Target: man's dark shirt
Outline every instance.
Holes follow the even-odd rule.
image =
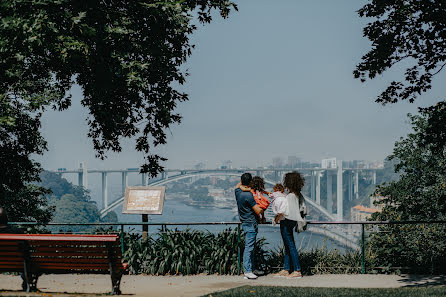
[[[245,192],[240,189],[240,188],[236,188],[238,189],[235,189],[235,195],[237,203],[239,216],[242,223],[251,223],[256,224],[257,222],[257,218],[253,208],[256,204],[256,203],[253,196],[251,192]]]
[[[22,229],[9,225],[0,225],[0,235],[1,233],[16,234],[22,234],[24,233]]]

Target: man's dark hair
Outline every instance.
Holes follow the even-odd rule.
[[[8,221],[8,219],[6,211],[3,207],[0,207],[0,225],[7,225]]]
[[[249,173],[244,173],[241,177],[241,184],[245,186],[249,186],[252,180],[252,175]]]

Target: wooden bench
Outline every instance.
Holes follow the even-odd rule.
[[[112,294],[121,294],[120,287],[120,283],[123,272],[127,269],[127,264],[121,261],[122,256],[119,238],[117,235],[76,235],[66,234],[62,235],[52,234],[0,234],[0,272],[18,272],[23,273],[24,282],[27,292],[33,291],[37,291],[37,283],[38,277],[42,274],[88,273],[99,274],[106,274],[110,273],[112,285]]]

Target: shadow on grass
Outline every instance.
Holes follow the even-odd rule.
[[[442,286],[432,287],[410,288],[401,288],[381,289],[370,288],[366,289],[350,288],[330,288],[296,287],[280,287],[245,286],[237,288],[205,295],[201,297],[244,297],[248,296],[257,297],[335,297],[404,297],[408,296],[413,297],[442,297],[446,296],[446,287]]]
[[[404,283],[404,287],[426,287],[439,286],[446,285],[446,276],[442,275],[433,276],[431,275],[425,275],[427,276],[419,275],[408,275],[403,279],[399,280],[399,282]]]
[[[132,296],[135,294],[129,294],[113,295],[110,293],[87,293],[69,292],[51,291],[53,292],[47,291],[43,292],[41,291],[28,293],[21,290],[0,290],[0,297],[4,297],[6,296],[10,297],[15,296],[13,297],[24,296],[42,296],[46,297],[55,296],[61,297],[76,296],[94,296],[98,297],[103,296],[101,297],[110,296]]]

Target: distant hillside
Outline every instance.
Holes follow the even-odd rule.
[[[91,200],[89,192],[82,187],[74,185],[63,178],[59,174],[46,171],[41,173],[41,185],[46,188],[50,189],[52,192],[48,197],[50,205],[54,205],[56,208],[52,222],[61,223],[83,223],[106,222],[117,222],[117,215],[113,212],[109,213],[105,218],[101,220],[99,210],[95,202]]]

